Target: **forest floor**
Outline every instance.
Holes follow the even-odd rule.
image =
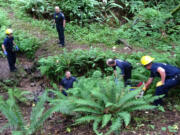
[[[0,58],[0,81],[13,80],[17,81],[17,87],[21,89],[33,92],[38,92],[47,87],[48,87],[49,81],[46,77],[42,76],[36,66],[37,61],[42,57],[45,57],[58,54],[63,52],[63,48],[60,48],[57,43],[58,42],[57,37],[51,36],[53,35],[48,34],[48,31],[41,31],[38,27],[32,26],[30,22],[24,21],[15,17],[13,13],[13,9],[10,9],[9,13],[9,17],[13,23],[12,28],[17,29],[22,29],[27,32],[41,40],[47,39],[39,48],[36,52],[35,57],[33,61],[29,59],[22,55],[18,55],[17,60],[18,73],[9,73],[8,64],[6,58]],[[133,116],[131,124],[123,129],[121,135],[180,135],[180,129],[173,127],[180,127],[180,111],[174,107],[175,102],[173,98],[168,97],[166,100],[167,101],[164,107],[165,108],[165,112],[157,110],[153,111],[140,112],[136,112]],[[48,119],[43,128],[42,133],[44,135],[94,135],[90,124],[83,125],[79,126],[72,126],[73,122],[72,118],[64,116],[59,113],[55,113],[52,117]],[[77,49],[89,49],[90,45],[80,44],[70,41],[67,37],[66,42],[66,47],[67,51],[71,51]],[[20,105],[26,120],[30,119],[29,118],[32,106],[30,105]],[[128,53],[140,51],[144,51],[142,49],[138,49],[130,50],[125,48],[121,46],[115,51],[122,53]],[[1,113],[0,116],[0,129],[7,121]],[[104,45],[95,45],[94,47],[98,46],[106,50],[112,48],[108,48]],[[2,135],[10,135],[10,131],[6,130]],[[67,128],[71,128],[71,133],[67,132]],[[6,95],[5,93],[1,93],[1,95]]]

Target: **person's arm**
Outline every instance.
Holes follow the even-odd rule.
[[[116,79],[117,77],[117,72],[118,71],[114,70],[114,75]]]
[[[150,77],[147,82],[146,82],[144,87],[143,90],[147,90],[150,85],[152,82],[154,78]]]
[[[64,86],[63,78],[60,83],[60,91],[62,92],[64,88],[63,86]]]
[[[166,74],[164,69],[160,67],[158,67],[157,71],[160,75],[162,84],[164,84],[166,76]]]
[[[2,44],[2,49],[4,53],[6,51],[5,46],[6,45]]]
[[[65,29],[66,24],[66,20],[64,18],[63,22],[63,26]]]
[[[13,43],[14,47],[16,44],[13,39]]]
[[[60,86],[60,90],[62,93],[63,89],[63,86],[61,84]]]

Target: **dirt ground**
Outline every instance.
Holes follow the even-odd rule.
[[[170,107],[168,102],[165,105],[165,112],[157,111],[159,110],[151,111],[140,111],[133,114],[132,113],[132,117],[131,124],[127,127],[123,128],[121,135],[180,135],[180,128],[179,130],[178,128],[176,132],[170,132],[168,128],[169,126],[173,127],[171,126],[177,125],[177,127],[180,127],[180,112],[175,109],[174,107]],[[41,132],[42,135],[95,135],[92,129],[92,125],[91,124],[87,124],[76,126],[72,126],[72,125],[74,121],[72,117],[63,116],[61,113],[56,113],[52,116],[45,122],[44,127]],[[48,79],[44,78],[45,77],[39,76],[37,78],[38,72],[38,70],[33,70],[34,63],[24,58],[18,58],[19,63],[18,66],[20,69],[24,69],[26,73],[26,75],[21,75],[22,79],[20,79],[18,84],[18,88],[26,90],[33,92],[37,92],[41,91],[44,87],[48,86]],[[5,68],[0,68],[0,78],[8,79],[8,78],[12,79],[12,77],[9,72],[8,68],[7,61],[5,58],[1,58],[2,62],[0,63],[0,67],[7,67]],[[29,120],[31,110],[32,106],[25,106],[20,104],[21,109],[26,120]],[[7,121],[4,116],[0,113],[0,127],[2,127]],[[176,104],[175,103],[174,99],[169,97],[166,101],[171,101],[170,105]],[[11,135],[10,130],[6,130],[2,135]],[[1,93],[2,96],[6,93]],[[2,73],[4,72],[8,73],[6,74]],[[70,128],[70,132],[68,131]]]
[[[7,79],[10,75],[8,64],[7,59],[3,58],[0,58],[0,80]]]

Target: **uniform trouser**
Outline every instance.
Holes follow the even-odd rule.
[[[125,86],[130,85],[130,80],[128,79],[131,79],[132,67],[130,67],[126,69],[125,72],[123,80],[124,78],[124,82]]]
[[[14,52],[8,52],[7,57],[10,71],[14,71],[16,68],[15,69],[16,57],[16,53]]]
[[[64,45],[65,43],[64,31],[64,27],[60,25],[56,25],[56,28],[57,30],[60,43],[60,44]]]
[[[65,90],[62,90],[62,94],[66,96],[67,96],[67,92],[66,94]]]
[[[165,96],[167,96],[169,89],[174,87],[179,84],[180,84],[180,80],[179,79],[171,78],[172,79],[167,79],[165,80],[165,84],[161,86],[156,88],[156,90],[155,95],[158,96],[165,94]],[[160,98],[154,101],[155,106],[156,105],[158,105],[162,104],[162,98]]]

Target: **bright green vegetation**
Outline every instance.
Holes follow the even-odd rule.
[[[101,49],[97,49],[83,50],[76,50],[68,53],[66,51],[62,54],[54,56],[50,56],[47,58],[43,58],[39,60],[40,68],[41,73],[45,75],[51,79],[57,81],[58,83],[63,76],[64,76],[64,73],[67,69],[71,71],[73,75],[77,76],[81,76],[83,75],[87,77],[92,75],[94,71],[98,70],[102,72],[103,76],[107,76],[113,73],[111,68],[106,65],[106,61],[108,58],[112,58],[123,59],[129,61],[133,66],[132,80],[140,81],[145,80],[147,80],[149,76],[149,71],[144,68],[144,67],[140,65],[140,58],[145,54],[141,52],[129,54],[128,55],[124,54],[115,53],[111,51],[105,51]],[[161,57],[159,57],[159,53],[155,53],[150,54],[155,58],[156,58],[156,62],[163,62],[178,66],[180,66],[180,61],[179,63],[178,57],[180,57],[180,55],[171,56],[171,54],[169,53],[161,54]],[[147,91],[150,92],[154,92],[155,88],[155,84],[154,83],[151,87],[152,89]]]
[[[40,44],[40,40],[39,42],[38,39],[30,34],[23,30],[14,29],[14,34],[15,42],[19,47],[20,48],[20,52],[25,54],[28,58],[33,58],[34,56],[35,51],[36,51]],[[2,45],[3,41],[6,36],[5,34],[5,30],[8,28],[11,28],[11,26],[13,22],[11,22],[11,21],[8,17],[8,13],[3,10],[1,10],[0,13],[0,24],[1,22],[0,27],[0,45]]]
[[[68,21],[69,19],[71,23],[68,24],[66,28],[66,32],[70,37],[79,42],[84,42],[89,44],[98,43],[103,43],[107,45],[115,45],[117,40],[120,38],[126,39],[132,46],[138,46],[144,48],[149,48],[150,45],[151,48],[160,49],[163,51],[169,51],[180,43],[179,38],[179,32],[180,28],[179,25],[180,21],[178,17],[179,13],[178,11],[172,14],[173,9],[177,7],[178,1],[169,0],[163,1],[158,3],[150,1],[145,3],[140,0],[138,1],[130,1],[120,0],[119,3],[116,3],[112,0],[107,3],[98,2],[95,0],[90,1],[88,0],[84,0],[80,1],[72,0],[56,2],[53,1],[51,2],[47,0],[41,0],[37,1],[32,1],[21,3],[19,3],[23,8],[26,12],[33,16],[48,18],[52,19],[53,7],[55,5],[60,5],[60,7],[63,11]],[[123,20],[128,22],[121,26],[120,26],[115,23],[118,17]],[[99,24],[103,22],[109,23],[116,28],[112,28],[105,24]],[[110,13],[114,13],[113,9],[117,10],[121,16],[112,14]],[[27,16],[22,14],[23,10],[21,13],[19,11],[17,15],[22,17]],[[42,28],[46,25],[50,25],[50,23],[46,22],[41,26]],[[79,26],[79,23],[84,25],[83,27]],[[88,24],[93,21],[93,24]],[[51,31],[48,26],[47,29]],[[157,4],[159,6],[153,6]],[[126,12],[126,14],[123,13]]]
[[[94,121],[93,125],[93,129],[95,133],[99,134],[97,129],[100,129],[99,125],[101,122],[101,129],[106,128],[109,122],[111,124],[110,128],[107,134],[115,131],[119,131],[124,122],[126,126],[130,123],[131,117],[131,112],[138,110],[142,110],[153,109],[156,107],[148,104],[152,102],[157,98],[151,95],[147,95],[142,98],[135,98],[141,90],[129,91],[129,88],[124,88],[121,83],[115,84],[112,76],[103,79],[101,78],[102,74],[98,71],[96,71],[91,78],[81,78],[72,90],[69,91],[70,97],[68,98],[63,95],[56,89],[58,91],[51,90],[47,90],[56,93],[56,98],[48,98],[47,93],[49,92],[45,92],[40,98],[37,104],[32,109],[30,120],[30,125],[25,121],[23,117],[19,107],[17,104],[17,96],[19,92],[9,89],[9,98],[5,101],[1,96],[0,101],[0,110],[5,116],[8,120],[8,122],[1,130],[5,129],[9,127],[12,129],[12,134],[14,135],[17,133],[21,135],[29,135],[34,133],[39,130],[42,126],[45,120],[49,117],[55,112],[61,112],[64,114],[73,115],[76,119],[75,124],[80,124],[86,122]],[[46,101],[49,101],[51,104],[51,108],[45,111],[44,105]],[[23,95],[29,93],[21,93]]]
[[[142,111],[156,108],[151,104],[157,97],[152,96],[155,89],[155,82],[150,88],[143,98],[136,98],[141,89],[130,91],[130,87],[124,88],[120,77],[119,83],[115,84],[112,74],[112,68],[106,66],[106,60],[109,58],[115,58],[129,61],[133,66],[132,81],[144,81],[148,79],[149,73],[145,68],[140,65],[140,58],[147,54],[155,58],[155,62],[162,62],[174,65],[180,67],[180,24],[178,0],[163,0],[165,1],[149,0],[145,1],[141,0],[133,1],[135,0],[111,0],[102,2],[97,0],[63,0],[59,1],[55,0],[23,0],[19,1],[13,0],[0,0],[0,45],[5,37],[4,31],[11,26],[14,30],[15,41],[20,49],[19,54],[33,59],[38,48],[42,49],[45,42],[50,50],[53,45],[50,41],[57,39],[57,35],[56,30],[52,28],[52,17],[54,6],[59,5],[66,17],[67,23],[65,32],[67,43],[75,42],[79,45],[85,44],[89,46],[83,50],[71,48],[71,51],[59,49],[59,54],[50,56],[43,58],[38,57],[38,67],[43,75],[47,77],[51,81],[57,83],[63,77],[66,70],[70,70],[74,76],[78,76],[78,83],[75,84],[74,88],[68,91],[68,98],[60,93],[58,88],[54,83],[52,89],[46,89],[43,95],[40,96],[37,104],[32,109],[30,120],[26,121],[24,118],[20,103],[32,102],[32,98],[25,98],[31,92],[22,91],[14,86],[15,88],[11,89],[3,84],[2,89],[9,89],[8,94],[8,99],[6,100],[0,97],[0,112],[7,118],[8,122],[2,129],[10,128],[13,135],[20,135],[41,134],[41,130],[45,121],[55,112],[59,112],[63,114],[70,115],[75,119],[75,123],[71,123],[76,126],[83,123],[92,123],[92,129],[97,134],[109,134],[113,133],[118,134],[126,127],[131,124],[131,119],[137,110]],[[130,54],[116,52],[112,52],[109,48],[115,46],[119,49],[125,47],[118,39],[123,39],[133,48]],[[167,104],[169,110],[180,110],[180,103],[177,92],[172,93],[175,104]],[[162,127],[162,131],[177,132],[176,124]],[[142,121],[149,121],[144,118],[135,117],[134,119],[137,124],[136,129],[142,128]],[[151,124],[147,127],[153,130],[156,129],[156,125]],[[48,96],[49,91],[55,94],[54,99]],[[162,107],[159,107],[163,114],[166,110]],[[49,102],[47,110],[45,107],[47,100]],[[0,56],[4,55],[0,50]]]
[[[47,100],[47,92],[46,92],[41,96],[39,101],[36,105],[36,106],[32,108],[32,110],[30,120],[30,124],[28,124],[28,122],[24,120],[23,116],[19,107],[17,104],[17,102],[15,99],[13,90],[9,90],[9,99],[5,101],[2,97],[0,97],[0,101],[1,107],[0,105],[0,110],[5,116],[8,120],[8,122],[1,130],[1,131],[9,127],[11,128],[12,132],[13,135],[30,135],[36,132],[43,124],[46,119],[54,112],[59,109],[56,107],[57,108],[52,108],[48,110],[45,111],[45,109],[44,105]]]
[[[106,133],[107,135],[113,132],[119,132],[122,125],[128,126],[130,122],[131,118],[131,112],[138,110],[144,110],[153,109],[156,107],[149,104],[154,101],[157,97],[153,97],[152,95],[147,95],[142,98],[135,98],[141,90],[130,91],[129,88],[124,88],[122,83],[115,84],[112,76],[106,77],[103,79],[101,78],[102,76],[101,72],[95,71],[92,77],[88,78],[81,78],[75,86],[68,93],[70,96],[67,98],[52,99],[52,104],[65,103],[66,106],[71,106],[69,107],[73,110],[69,112],[72,116],[75,111],[75,117],[76,118],[75,125],[78,124],[93,122],[93,129],[96,134],[103,134],[98,129],[108,129]],[[110,128],[108,125],[110,122]]]

